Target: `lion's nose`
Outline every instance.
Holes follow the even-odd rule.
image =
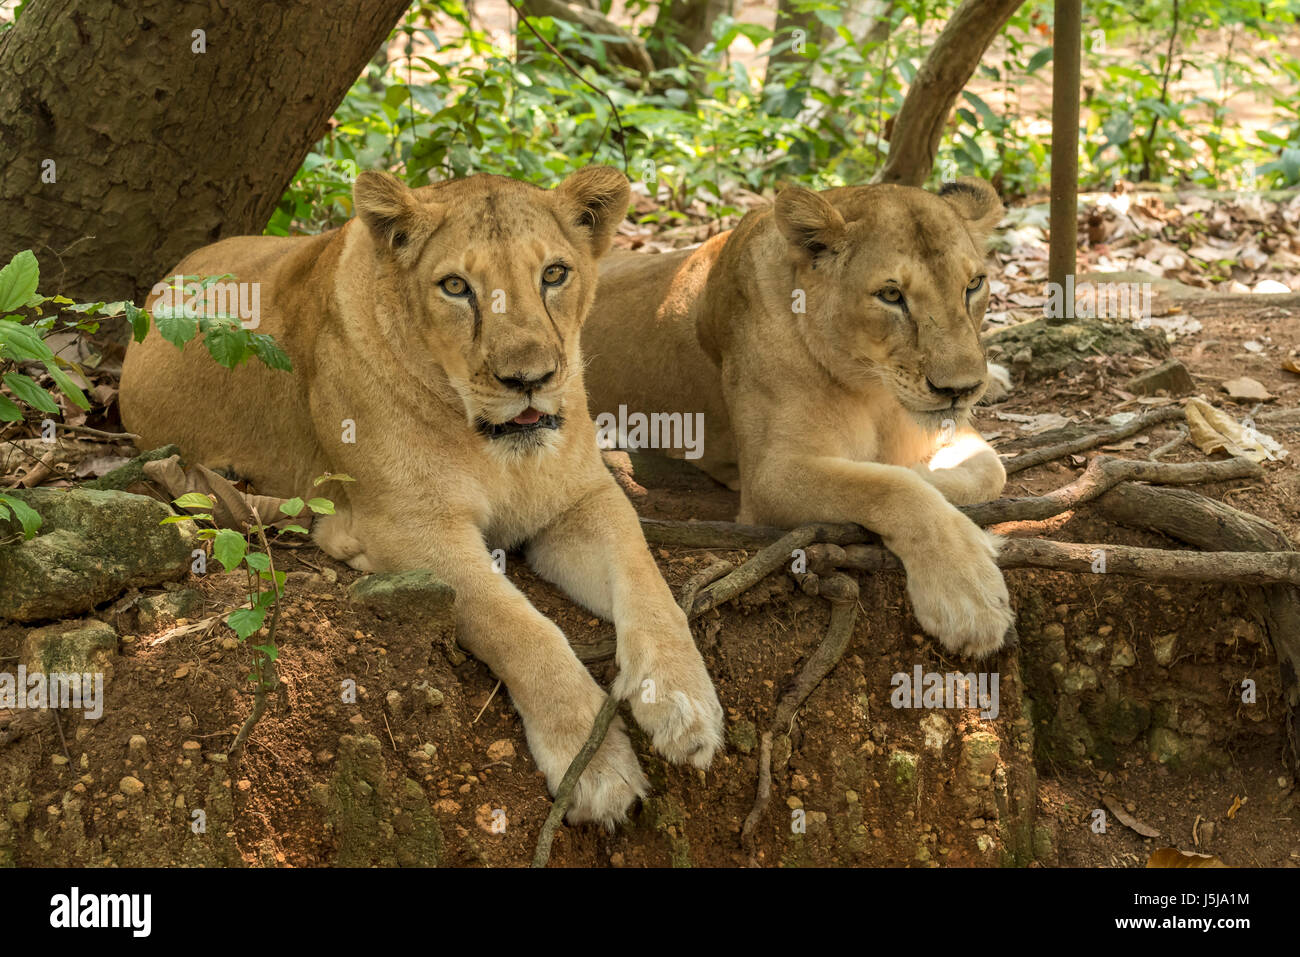
[[[930,389],[937,394],[950,400],[957,401],[973,393],[980,387],[981,383],[977,381],[968,385],[939,386],[927,377],[926,382]]]
[[[534,390],[543,386],[553,378],[556,370],[552,369],[541,374],[518,371],[509,376],[495,375],[496,379],[506,387],[516,391],[527,392]]]

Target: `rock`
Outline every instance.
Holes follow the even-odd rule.
[[[745,719],[739,719],[728,726],[727,735],[732,746],[742,753],[747,755],[753,752],[759,742],[757,731],[753,722]]]
[[[1167,728],[1158,727],[1152,729],[1148,737],[1148,744],[1153,757],[1162,764],[1177,768],[1187,761],[1189,755],[1186,741],[1175,732]]]
[[[991,787],[993,773],[999,763],[1000,749],[1000,741],[997,736],[989,732],[975,732],[963,738],[959,767],[959,780],[966,787],[973,790],[979,790]]]
[[[921,729],[924,734],[924,744],[927,749],[936,753],[941,753],[951,739],[953,733],[951,724],[942,714],[931,711],[920,722]]]
[[[119,784],[119,791],[123,794],[129,797],[137,796],[143,793],[145,789],[145,785],[138,779],[129,775],[122,778]]]
[[[1136,662],[1136,658],[1134,650],[1128,642],[1122,641],[1115,647],[1110,663],[1111,668],[1116,670],[1133,666]]]
[[[73,674],[102,673],[111,669],[110,659],[117,654],[118,636],[111,626],[97,620],[58,622],[28,632],[22,647],[21,660],[29,672]]]
[[[899,793],[905,796],[911,794],[915,789],[918,761],[917,755],[903,750],[896,750],[891,753],[889,760],[889,774],[891,782]]]
[[[1190,373],[1183,363],[1176,359],[1170,359],[1131,378],[1126,385],[1127,391],[1140,395],[1151,396],[1163,391],[1172,396],[1188,395],[1196,391],[1195,383]]]
[[[147,746],[147,739],[141,735],[137,734],[131,736],[128,742],[128,747],[131,752],[143,752]]]
[[[202,613],[204,598],[198,590],[189,588],[183,588],[144,597],[135,605],[139,618],[139,622],[142,628],[151,629],[163,621],[197,617]]]
[[[367,609],[381,619],[397,619],[424,624],[432,618],[454,626],[454,590],[427,570],[413,570],[404,572],[371,574],[359,579],[349,587],[349,596],[353,602]]]
[[[1248,377],[1240,377],[1235,379],[1227,380],[1220,384],[1220,389],[1228,394],[1230,398],[1239,400],[1260,401],[1270,401],[1275,398],[1258,380]]]
[[[516,752],[513,742],[508,739],[500,739],[491,743],[487,749],[487,755],[490,760],[495,761],[503,761],[512,759],[516,756]]]
[[[1157,663],[1162,666],[1168,666],[1173,662],[1177,638],[1177,633],[1167,633],[1153,639],[1154,656]]]
[[[192,524],[158,524],[172,513],[166,505],[153,499],[123,492],[76,489],[34,488],[7,492],[38,512],[44,520],[39,533],[28,541],[18,539],[0,546],[0,580],[6,584],[0,595],[0,617],[23,622],[74,616],[88,611],[131,587],[149,587],[186,575],[197,540]],[[0,539],[17,527],[12,520],[0,523]]]

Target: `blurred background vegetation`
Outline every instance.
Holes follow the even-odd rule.
[[[712,216],[732,214],[736,190],[761,192],[787,180],[818,188],[868,182],[884,164],[891,124],[927,51],[957,4],[919,0],[763,0],[747,3],[706,0],[595,0],[591,3],[522,2],[531,25],[573,67],[572,71],[520,21],[509,0],[419,0],[337,110],[330,132],[308,155],[268,226],[268,232],[313,231],[342,223],[350,214],[350,185],[356,170],[378,166],[400,172],[414,185],[477,172],[501,173],[549,185],[585,161],[623,166],[658,202],[646,219],[671,219],[703,204]],[[1106,189],[1119,180],[1240,190],[1288,187],[1300,184],[1300,0],[1099,0],[1084,6],[1080,188]],[[944,132],[933,176],[974,174],[991,179],[1008,198],[1043,192],[1049,171],[1052,8],[1051,0],[1031,0],[1020,7],[983,57]]]

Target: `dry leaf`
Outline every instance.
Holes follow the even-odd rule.
[[[1232,398],[1259,401],[1268,401],[1274,398],[1261,383],[1251,377],[1240,377],[1240,378],[1224,381],[1219,387]]]
[[[1191,852],[1186,852],[1173,848],[1163,848],[1155,851],[1150,855],[1146,867],[1151,868],[1223,868],[1227,866],[1216,856]]]
[[[1231,820],[1235,818],[1235,814],[1247,803],[1248,799],[1234,796],[1232,805],[1227,812],[1227,817]]]
[[[1284,371],[1300,374],[1300,358],[1294,357],[1288,357],[1283,360],[1281,367]]]
[[[1102,800],[1107,809],[1124,825],[1144,837],[1153,838],[1160,836],[1160,832],[1138,820],[1128,813],[1120,801],[1112,795],[1104,794]]]
[[[1255,462],[1279,460],[1286,456],[1287,452],[1275,439],[1253,427],[1240,424],[1223,412],[1198,399],[1193,398],[1186,401],[1185,414],[1191,439],[1203,453],[1209,454],[1221,450],[1235,457],[1243,457]]]

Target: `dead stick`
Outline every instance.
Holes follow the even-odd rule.
[[[731,571],[734,566],[731,562],[722,559],[718,559],[691,577],[685,584],[678,602],[683,611],[689,614],[700,589],[714,582],[721,577]]]
[[[1088,450],[1107,443],[1121,440],[1157,425],[1184,417],[1183,409],[1177,405],[1153,411],[1124,425],[1110,427],[1054,445],[1038,448],[1004,461],[1005,472],[1012,474],[1072,454]]]
[[[1225,551],[1209,552],[1159,549],[1097,543],[1070,543],[1031,538],[1004,539],[996,564],[1003,569],[1032,567],[1060,571],[1105,573],[1156,581],[1206,582],[1263,585],[1284,583],[1300,585],[1300,551]],[[903,571],[902,563],[890,552],[881,546],[852,545],[843,547],[815,545],[808,548],[809,568],[820,576],[840,567],[868,572]]]
[[[618,710],[619,702],[613,695],[609,695],[596,715],[590,735],[567,769],[556,791],[555,799],[539,835],[532,864],[532,868],[544,868],[548,864],[555,832],[571,803],[574,789],[581,775],[602,743]]]
[[[1166,485],[1183,485],[1261,476],[1264,472],[1258,464],[1239,458],[1210,462],[1184,463],[1165,463],[1116,458],[1099,455],[1090,460],[1085,472],[1075,481],[1042,496],[1004,499],[979,505],[962,507],[961,511],[981,527],[1011,521],[1034,521],[1046,519],[1092,500],[1123,481],[1140,481]]]
[[[753,852],[753,835],[770,801],[771,793],[771,760],[773,739],[776,733],[788,733],[795,714],[816,687],[842,658],[851,641],[857,616],[858,585],[848,576],[841,573],[832,576],[824,585],[835,598],[831,599],[831,620],[825,637],[801,670],[793,685],[781,698],[770,730],[763,734],[760,749],[756,800],[742,827],[741,842]]]
[[[754,556],[729,575],[701,590],[687,614],[688,618],[693,618],[744,592],[790,560],[794,551],[806,547],[818,538],[818,526],[810,525],[792,530]]]

